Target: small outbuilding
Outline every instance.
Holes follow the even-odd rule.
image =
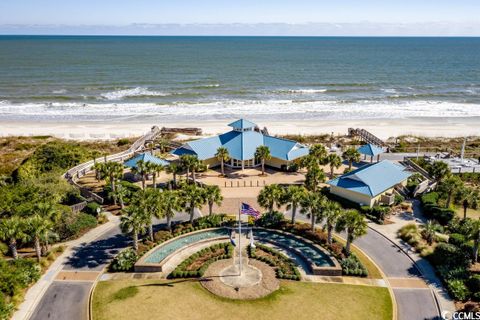
[[[407,180],[412,174],[401,165],[387,160],[385,160],[375,163],[369,164],[327,182],[330,186],[330,193],[340,197],[359,204],[363,206],[373,206],[380,203],[387,204],[392,204],[394,197],[394,188],[398,185],[406,186]]]
[[[359,153],[364,155],[364,160],[368,155],[370,158],[370,162],[373,162],[373,158],[377,156],[377,163],[380,159],[380,154],[384,153],[384,149],[380,147],[373,144],[366,144],[356,149]]]
[[[132,158],[128,160],[124,163],[124,165],[131,168],[136,167],[138,161],[142,160],[142,161],[146,163],[148,162],[165,166],[168,166],[170,163],[167,161],[159,158],[153,155],[149,152],[145,152],[136,155]]]

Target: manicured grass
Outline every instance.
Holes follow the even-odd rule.
[[[215,296],[207,291],[196,280],[140,280],[130,279],[101,282],[96,286],[93,298],[93,319],[98,320],[113,319],[117,320],[152,319],[245,319],[272,320],[293,319],[297,320],[326,319],[372,320],[379,319],[392,319],[392,305],[388,290],[380,287],[359,286],[340,284],[325,284],[304,282],[282,281],[279,290],[264,298],[251,301],[243,301],[231,300]],[[132,288],[139,288],[137,293],[125,298],[125,290],[131,294]],[[120,293],[124,299],[120,300],[113,298]]]
[[[359,259],[363,265],[364,265],[368,272],[368,274],[367,278],[376,279],[381,279],[382,275],[380,271],[374,263],[361,251],[354,245],[353,245],[351,250]],[[345,240],[337,236],[333,237],[339,242],[343,244],[345,244]]]

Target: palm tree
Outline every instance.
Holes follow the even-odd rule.
[[[271,155],[269,147],[262,145],[260,146],[258,146],[255,152],[255,158],[256,158],[261,160],[262,174],[260,175],[264,176],[265,174],[265,161],[271,159]]]
[[[223,147],[219,147],[216,152],[215,157],[220,161],[221,165],[221,172],[222,176],[225,176],[224,169],[224,163],[228,161],[230,158],[230,156],[227,148]]]
[[[174,216],[175,216],[176,212],[180,211],[182,207],[181,204],[178,191],[177,191],[166,190],[162,192],[160,200],[161,200],[162,211],[167,220],[167,226],[170,231],[171,229],[171,221]]]
[[[313,191],[317,191],[319,184],[325,181],[325,174],[323,170],[318,166],[311,166],[313,167],[309,167],[305,176],[305,185],[308,190]]]
[[[196,178],[195,173],[198,172],[202,172],[206,170],[207,168],[207,166],[202,161],[197,158],[195,158],[195,160],[192,165],[191,169],[192,179],[193,183],[196,184]]]
[[[185,154],[187,155],[182,155],[180,158],[181,165],[186,169],[186,173],[187,181],[188,181],[190,174],[190,173],[192,169],[196,164],[198,160],[197,156],[193,155]]]
[[[47,219],[53,222],[54,223],[58,222],[61,217],[62,212],[56,208],[54,204],[48,201],[44,201],[46,202],[41,202],[36,204],[33,209],[34,213],[40,215],[42,218]]]
[[[96,150],[93,150],[91,153],[92,158],[93,162],[93,166],[92,167],[95,171],[95,177],[97,180],[101,179],[99,177],[99,173],[97,164],[96,159],[102,155],[102,153]]]
[[[47,232],[52,231],[53,223],[49,220],[45,219],[39,215],[35,214],[27,220],[27,228],[29,237],[34,240],[34,246],[38,262],[40,262],[42,252],[41,251],[41,246],[40,241],[43,235]]]
[[[156,187],[156,179],[159,174],[164,170],[164,166],[160,164],[150,163],[149,164],[149,168],[152,175],[153,188],[155,189]]]
[[[204,189],[194,184],[183,184],[181,188],[181,198],[186,208],[190,215],[190,219],[189,220],[191,224],[193,221],[195,208],[200,207],[205,204],[206,200]]]
[[[467,217],[467,211],[469,207],[475,209],[479,206],[480,200],[480,195],[479,190],[472,188],[466,187],[462,187],[457,194],[457,198],[461,203],[463,207],[464,213],[464,221]]]
[[[132,169],[132,173],[140,175],[142,179],[142,189],[145,190],[146,186],[146,180],[151,168],[150,167],[149,162],[144,162],[143,160],[139,160]]]
[[[130,194],[129,190],[119,183],[118,182],[116,187],[115,192],[111,192],[110,195],[112,198],[116,198],[119,201],[121,209],[124,209],[125,207],[125,198]]]
[[[307,190],[304,188],[306,187],[293,185],[287,188],[284,194],[284,202],[287,203],[287,210],[291,210],[292,214],[291,223],[294,224],[297,210],[298,207],[305,198],[307,195]]]
[[[112,193],[113,192],[115,192],[116,182],[116,181],[122,177],[123,173],[123,164],[116,162],[110,161],[103,164],[103,175],[107,178],[110,183]],[[114,203],[116,206],[116,197],[114,197]]]
[[[300,159],[299,162],[299,166],[302,168],[307,168],[307,170],[310,168],[315,168],[319,167],[319,163],[317,158],[313,155],[309,154]]]
[[[303,200],[301,204],[301,213],[307,215],[311,220],[311,230],[314,231],[315,229],[315,223],[319,220],[323,218],[323,212],[326,200],[325,196],[317,192],[308,192],[306,196]]]
[[[473,221],[472,229],[469,235],[469,240],[473,240],[474,245],[473,248],[473,263],[476,263],[478,259],[478,254],[480,242],[480,220],[477,220]]]
[[[208,204],[209,208],[209,215],[212,215],[213,211],[213,205],[216,204],[220,206],[223,200],[223,196],[222,196],[220,188],[216,185],[209,185],[205,187],[204,186],[206,200]]]
[[[451,203],[452,195],[457,191],[463,187],[463,183],[461,179],[457,176],[451,175],[444,179],[442,180],[439,185],[439,191],[442,192],[447,195],[446,208],[449,208]]]
[[[350,147],[342,154],[342,158],[349,162],[349,166],[348,170],[350,171],[354,162],[359,162],[360,160],[360,153],[354,147]]]
[[[312,155],[317,161],[319,165],[325,163],[326,159],[328,153],[325,147],[321,144],[315,144],[310,148],[309,153],[309,155]]]
[[[338,169],[341,165],[342,164],[342,160],[341,157],[334,153],[330,154],[329,154],[326,159],[327,164],[330,166],[330,178],[332,178],[333,180],[334,174],[334,169]]]
[[[428,220],[422,227],[422,233],[421,231],[422,236],[424,239],[428,244],[428,245],[432,245],[434,241],[436,234],[437,229],[437,225],[434,221],[430,220]]]
[[[280,208],[283,200],[284,189],[277,184],[272,184],[264,187],[260,192],[257,198],[258,204],[262,207],[268,209],[269,212],[273,212],[274,205],[278,207],[276,208]]]
[[[14,259],[18,259],[17,245],[17,241],[25,241],[28,237],[26,230],[26,225],[25,220],[16,216],[9,217],[11,218],[0,219],[0,239],[3,241],[7,241],[11,252]]]
[[[451,174],[450,168],[449,168],[448,164],[442,161],[435,161],[432,165],[429,171],[429,172],[434,179],[438,182],[442,181],[443,179]]]
[[[362,215],[358,211],[351,209],[347,209],[349,210],[345,210],[339,219],[336,228],[337,232],[347,231],[347,242],[345,248],[345,252],[348,257],[351,252],[351,245],[355,239],[364,235],[367,233],[367,224]]]
[[[166,172],[173,175],[173,184],[176,189],[177,186],[177,176],[179,173],[180,175],[183,170],[182,166],[178,163],[174,162],[171,162],[166,168]]]
[[[139,234],[145,231],[145,227],[148,222],[142,209],[135,206],[130,206],[125,209],[123,214],[120,219],[120,226],[123,233],[132,233],[133,247],[136,252],[138,252],[138,240]]]
[[[157,147],[159,149],[160,153],[165,153],[169,145],[169,141],[165,138],[164,137],[160,137],[154,141],[154,143]]]
[[[328,244],[332,244],[332,236],[334,228],[342,214],[342,208],[339,203],[333,201],[327,200],[323,211],[323,218],[324,216],[327,232],[327,242]]]

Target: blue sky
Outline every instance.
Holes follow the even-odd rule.
[[[453,24],[453,28],[460,32],[479,32],[478,27],[480,23],[480,0],[338,0],[334,1],[310,0],[242,0],[238,1],[226,0],[99,0],[1,0],[0,5],[0,33],[5,33],[14,26],[19,30],[39,29],[39,25],[49,25],[49,30],[63,31],[72,29],[98,30],[98,26],[129,26],[133,30],[133,24],[151,24],[155,25],[174,24],[228,24],[241,23],[245,24],[274,23],[294,24],[317,23],[329,24],[342,23],[361,25],[366,24],[385,24],[396,25],[399,32],[408,25],[436,23]],[[411,27],[406,33],[415,31],[415,27]]]

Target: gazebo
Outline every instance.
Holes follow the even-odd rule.
[[[370,156],[370,162],[373,162],[373,159],[376,155],[377,159],[377,163],[380,159],[380,154],[384,153],[383,147],[382,149],[381,147],[371,144],[365,144],[357,149],[357,150],[359,153],[364,155],[364,159],[366,159],[367,156]]]
[[[136,167],[138,161],[142,160],[142,161],[146,163],[148,162],[165,166],[168,166],[170,163],[167,161],[159,158],[153,155],[149,152],[145,152],[134,156],[134,157],[128,160],[123,164],[126,166],[132,168]]]

